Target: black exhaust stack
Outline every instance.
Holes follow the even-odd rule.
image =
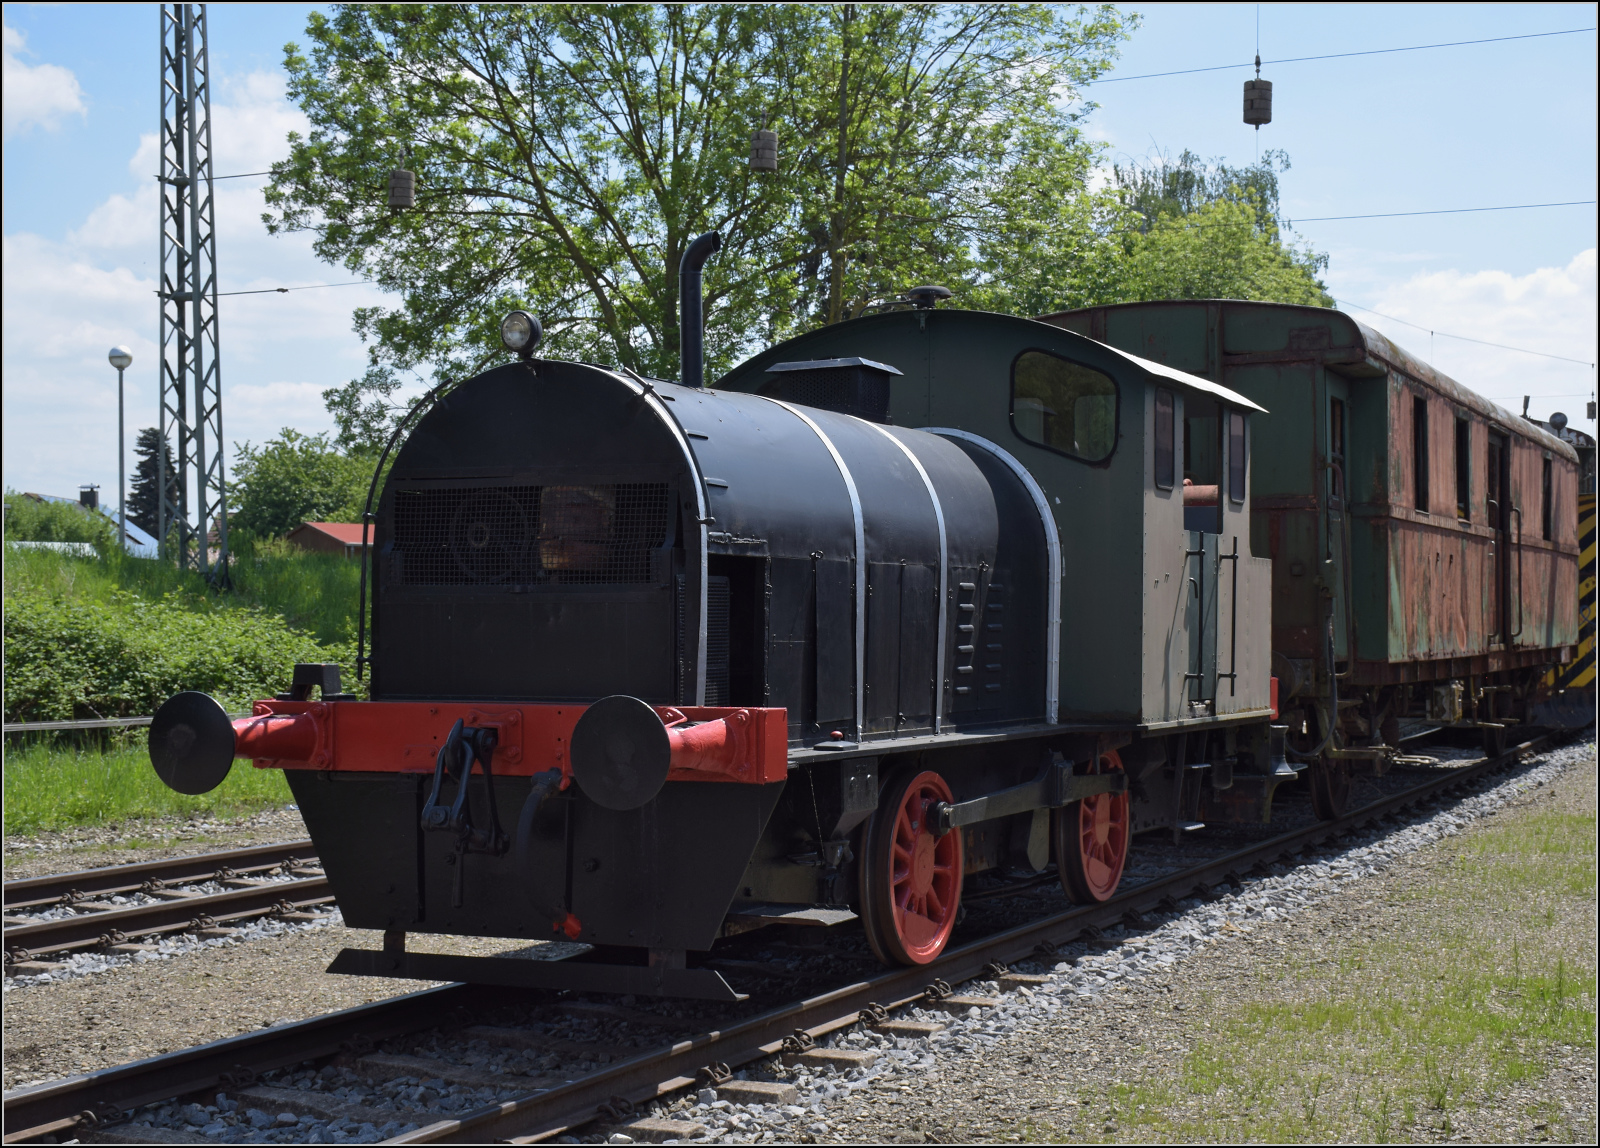
[[[699,236],[690,243],[680,261],[680,319],[681,381],[684,386],[702,387],[704,370],[703,337],[704,333],[701,270],[707,259],[721,248],[720,233],[710,232]]]

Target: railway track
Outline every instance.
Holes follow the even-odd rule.
[[[639,1018],[668,1030],[651,1046],[538,1090],[513,1076],[500,1082],[529,1090],[392,1137],[391,1143],[471,1143],[546,1140],[599,1120],[624,1124],[645,1104],[697,1083],[716,1083],[738,1067],[779,1055],[825,1063],[839,1052],[813,1048],[817,1040],[858,1023],[889,1025],[892,1011],[913,1004],[965,1007],[949,988],[980,977],[1005,978],[1005,965],[1053,952],[1055,947],[1173,908],[1177,901],[1241,882],[1245,873],[1269,865],[1512,767],[1520,757],[1560,743],[1540,736],[1499,755],[1433,776],[1413,787],[1375,800],[1334,821],[1317,823],[1246,845],[1127,889],[1104,904],[1071,908],[950,949],[930,966],[890,970],[676,1040],[671,1034],[692,1024],[610,1005],[553,1002],[549,994],[521,993],[552,1008]],[[482,1025],[482,1017],[512,999],[506,990],[455,983],[130,1064],[17,1090],[4,1097],[5,1143],[79,1134],[137,1107],[195,1093],[248,1089],[259,1075],[332,1056],[385,1061],[397,1076],[424,1060],[369,1054],[386,1039],[435,1028],[490,1036],[508,1031]]]
[[[149,948],[137,939],[183,932],[224,936],[234,923],[267,915],[294,920],[332,904],[334,899],[309,839],[284,843],[6,882],[4,886],[4,948],[8,974],[47,970],[49,956],[86,950],[131,953]]]

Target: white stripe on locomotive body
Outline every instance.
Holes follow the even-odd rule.
[[[776,399],[768,399],[801,420],[813,431],[831,456],[844,481],[852,508],[855,552],[855,628],[854,639],[855,673],[854,702],[855,737],[858,742],[865,738],[864,707],[867,576],[867,560],[863,509],[858,490],[849,467],[833,442],[811,417],[795,405]]]
[[[1015,474],[1033,500],[1046,536],[1048,571],[1046,710],[1046,721],[1054,725],[1058,720],[1061,605],[1061,554],[1058,530],[1046,497],[1035,479],[1019,460],[995,443],[966,431],[952,428],[926,427],[923,432],[969,443],[992,454]]]
[[[696,497],[699,545],[698,558],[698,610],[697,643],[695,658],[695,696],[693,701],[679,704],[706,705],[706,678],[708,643],[708,597],[709,503],[702,471],[686,435],[676,416],[657,395],[653,388],[618,373],[611,375],[639,395],[669,430],[683,455],[692,477]]]
[[[935,487],[921,461],[899,437],[881,424],[870,424],[897,446],[917,471],[929,496],[937,522],[939,547],[938,608],[934,682],[935,686],[935,703],[933,731],[936,735],[941,733],[944,710],[944,672],[946,653],[946,638],[948,606],[948,549],[946,523],[941,502]]]

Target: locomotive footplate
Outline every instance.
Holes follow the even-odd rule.
[[[510,957],[477,957],[410,952],[405,949],[404,934],[386,933],[383,950],[344,948],[326,970],[330,973],[412,980],[455,981],[517,988],[644,995],[731,1002],[747,1000],[747,994],[738,993],[716,970],[685,967],[682,953],[649,952],[646,964],[607,963],[598,950],[558,961]]]

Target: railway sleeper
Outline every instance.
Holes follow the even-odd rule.
[[[451,1085],[459,1085],[471,1088],[523,1088],[534,1090],[556,1087],[567,1082],[567,1076],[547,1075],[536,1077],[524,1076],[513,1073],[492,1073],[434,1058],[376,1052],[354,1057],[336,1059],[333,1063],[369,1080],[389,1081],[401,1076],[442,1080]]]
[[[238,1101],[240,1109],[256,1108],[272,1117],[284,1112],[331,1123],[349,1121],[379,1125],[392,1121],[425,1125],[436,1121],[438,1116],[420,1111],[378,1109],[339,1100],[330,1094],[258,1083],[226,1094],[230,1099]]]
[[[454,1037],[469,1041],[480,1040],[497,1046],[537,1052],[562,1053],[581,1056],[588,1053],[592,1059],[617,1059],[637,1054],[642,1049],[608,1042],[590,1042],[545,1036],[528,1030],[490,1025],[472,1025],[455,1032]]]

